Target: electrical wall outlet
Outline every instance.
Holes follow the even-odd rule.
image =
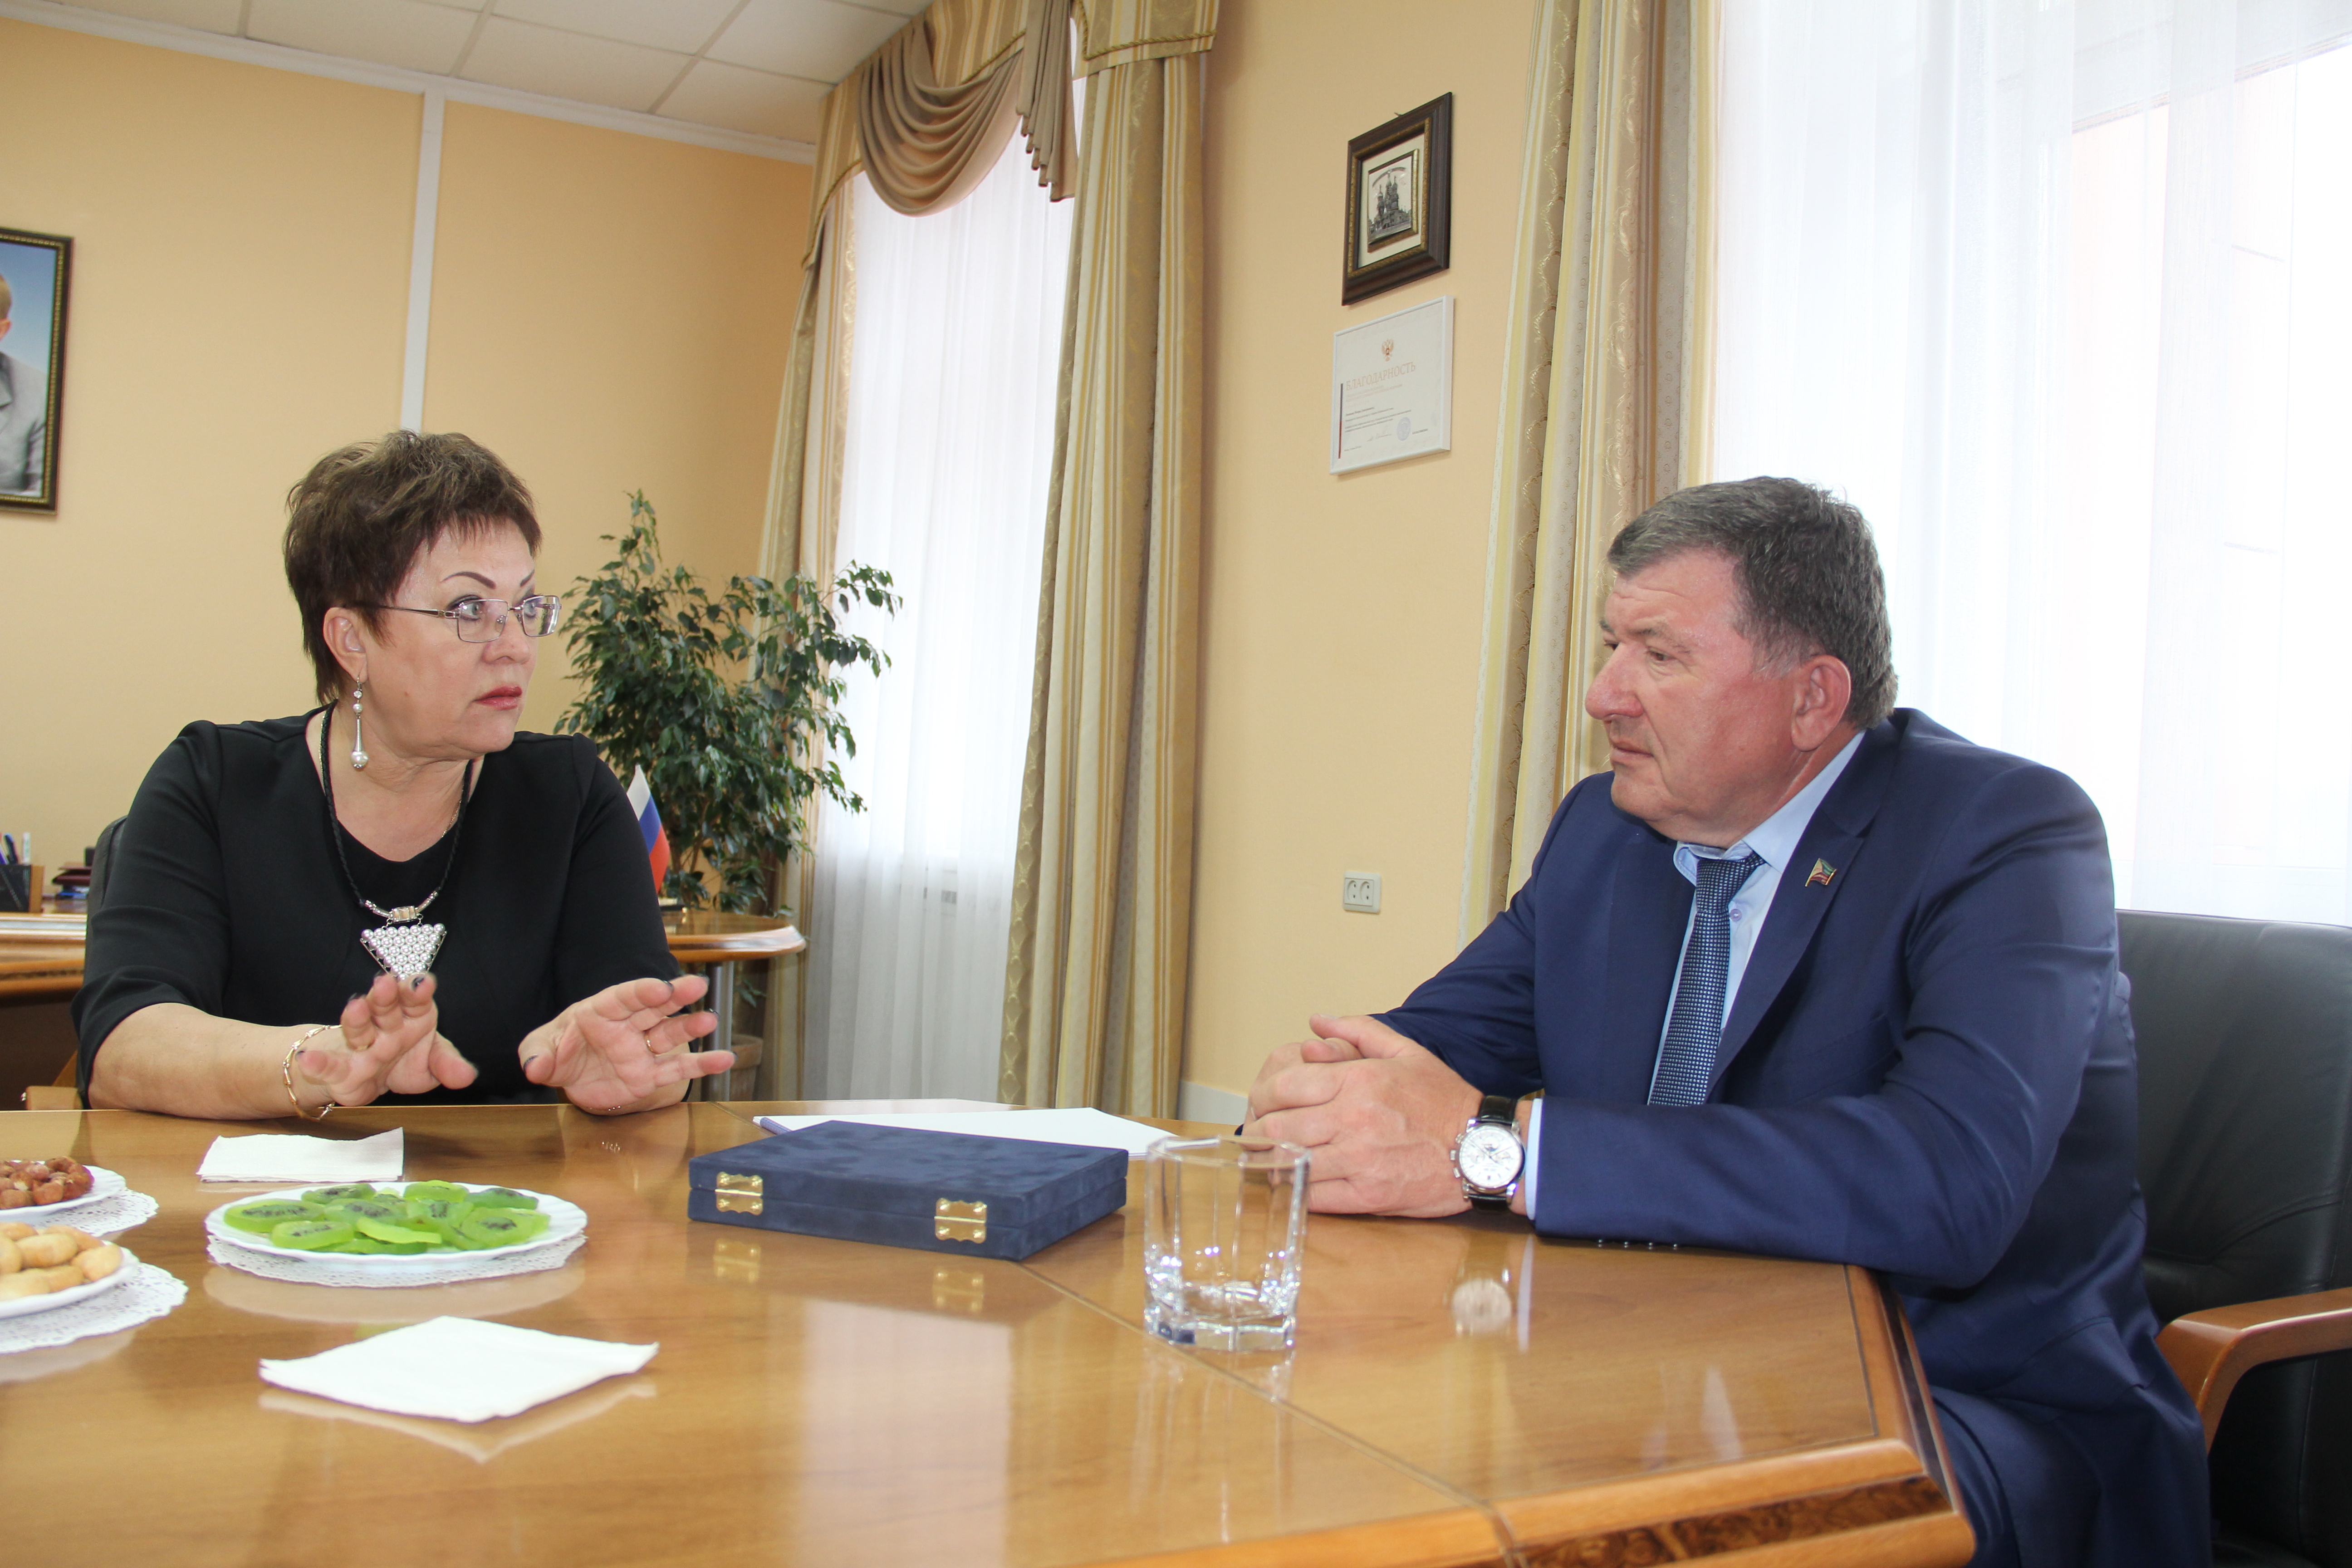
[[[1381,879],[1378,873],[1342,873],[1342,907],[1345,910],[1377,914],[1381,909]]]

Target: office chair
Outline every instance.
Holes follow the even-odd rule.
[[[2163,1330],[2158,1343],[2203,1415],[2212,1475],[2216,1564],[2352,1568],[2352,928],[2119,910],[2121,956],[2138,1045],[2141,1121],[2139,1177],[2149,1215],[2144,1274]]]

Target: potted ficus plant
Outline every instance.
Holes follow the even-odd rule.
[[[868,639],[844,632],[840,620],[858,601],[892,614],[900,603],[887,572],[852,563],[828,585],[797,575],[782,582],[737,574],[714,596],[686,566],[662,561],[655,509],[640,492],[632,495],[630,522],[600,574],[574,583],[567,637],[582,692],[556,727],[589,736],[623,779],[644,767],[669,837],[673,862],[661,893],[686,907],[783,915],[776,869],[805,833],[806,814],[819,791],[854,812],[864,803],[845,786],[834,756],[855,754],[854,737],[837,712],[845,667],[862,663],[878,676],[888,658]]]

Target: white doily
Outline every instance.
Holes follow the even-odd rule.
[[[121,1285],[84,1302],[0,1320],[0,1353],[58,1346],[90,1336],[114,1333],[168,1314],[184,1300],[188,1289],[177,1277],[156,1266],[142,1262],[132,1267]]]
[[[208,1254],[214,1262],[270,1279],[306,1284],[379,1289],[457,1283],[560,1268],[587,1238],[582,1233],[540,1247],[505,1251],[493,1258],[457,1253],[434,1257],[429,1267],[419,1258],[398,1270],[369,1268],[357,1262],[339,1267],[328,1261],[304,1262],[239,1247],[215,1236],[208,1241]]]
[[[68,1225],[102,1238],[110,1238],[142,1225],[156,1215],[160,1206],[156,1200],[142,1193],[127,1191],[108,1196],[54,1223]]]

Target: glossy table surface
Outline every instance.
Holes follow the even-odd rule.
[[[693,1104],[610,1121],[548,1106],[341,1112],[325,1125],[203,1123],[121,1112],[0,1112],[0,1158],[64,1152],[122,1173],[163,1211],[123,1241],[191,1286],[173,1315],[109,1338],[0,1357],[0,1517],[70,1519],[27,1563],[1070,1563],[1150,1559],[1173,1563],[1964,1563],[1970,1541],[1939,1489],[1940,1461],[1906,1331],[1866,1272],[1833,1266],[1538,1240],[1508,1215],[1432,1222],[1313,1218],[1295,1352],[1236,1357],[1168,1347],[1141,1328],[1140,1222],[1134,1205],[1018,1264],[687,1222],[688,1158],[762,1136],[751,1114],[840,1106]],[[558,1272],[457,1286],[363,1291],[268,1281],[209,1262],[202,1215],[257,1188],[199,1185],[192,1173],[214,1135],[269,1131],[356,1138],[396,1123],[406,1128],[407,1174],[551,1190],[588,1210],[590,1244]],[[269,1388],[257,1361],[313,1354],[377,1328],[445,1313],[663,1348],[647,1368],[511,1418],[471,1426],[383,1415]]]

